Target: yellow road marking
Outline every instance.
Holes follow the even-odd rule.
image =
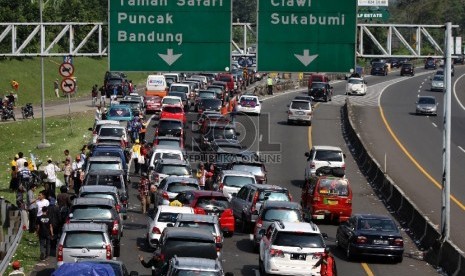
[[[383,109],[381,105],[379,105],[379,111],[384,124],[391,136],[404,153],[410,160],[418,169],[421,173],[427,177],[438,189],[442,189],[442,185],[431,176],[406,149],[397,137],[391,128],[385,117]],[[450,197],[454,203],[456,203],[461,209],[465,211],[465,205],[460,202],[455,196],[451,195]]]
[[[367,263],[361,263],[362,268],[363,268],[368,276],[374,276],[374,274],[370,268]]]

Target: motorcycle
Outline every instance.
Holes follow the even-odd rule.
[[[12,105],[8,105],[6,106],[2,106],[1,119],[1,120],[5,121],[11,118],[15,121],[16,121],[15,115],[14,112],[13,107]]]
[[[21,108],[21,111],[23,119],[28,119],[26,118],[32,117],[34,120],[34,114],[33,107],[31,103],[27,103],[24,107]]]

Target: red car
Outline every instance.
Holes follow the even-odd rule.
[[[153,113],[157,113],[161,111],[161,102],[162,98],[157,96],[144,96],[144,104],[146,111],[146,113],[153,112]]]
[[[175,199],[181,202],[183,206],[192,207],[196,214],[216,215],[219,219],[220,225],[222,231],[229,236],[233,235],[235,228],[235,221],[231,207],[227,197],[221,192],[216,191],[198,190],[192,190],[179,193]]]
[[[182,106],[174,105],[165,105],[162,109],[160,115],[160,119],[176,119],[182,121],[185,125],[187,121],[187,119],[186,115]]]
[[[311,216],[312,221],[319,220],[325,220],[331,222],[340,222],[347,221],[352,214],[352,202],[353,194],[348,179],[339,177],[325,175],[313,178],[309,181],[307,181],[302,190],[301,199],[301,205]]]

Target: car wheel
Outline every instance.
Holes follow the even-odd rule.
[[[291,125],[292,124],[291,120],[288,119],[287,122],[288,125]]]
[[[309,120],[307,123],[308,126],[311,126],[312,124],[311,120],[310,122]]]

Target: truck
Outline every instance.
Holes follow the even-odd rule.
[[[166,96],[168,92],[168,88],[166,80],[164,75],[149,75],[147,78],[145,92],[145,96],[157,96],[161,98],[165,97]]]

